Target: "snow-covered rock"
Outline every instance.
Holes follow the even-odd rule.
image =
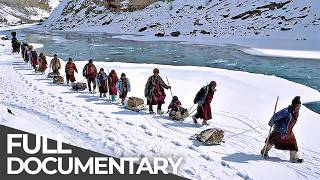
[[[130,33],[148,35],[153,35],[164,32],[167,37],[172,32],[180,31],[181,35],[191,37],[195,36],[212,37],[237,37],[274,38],[300,40],[320,39],[319,33],[320,21],[320,1],[316,0],[307,0],[303,1],[293,0],[257,0],[253,1],[247,0],[240,0],[236,1],[232,0],[180,0],[168,1],[146,0],[142,1],[126,0],[117,0],[110,4],[91,0],[65,0],[60,5],[44,24],[44,27],[53,30],[72,30],[83,29],[95,31],[122,33]]]

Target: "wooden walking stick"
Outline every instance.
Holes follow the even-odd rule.
[[[266,147],[268,143],[271,131],[272,131],[273,126],[273,124],[270,128],[266,141],[263,153],[262,155],[265,156],[266,150],[267,148]],[[279,98],[279,97],[278,95],[276,102],[274,110],[274,113],[273,114],[277,113],[276,112],[278,102]]]
[[[173,98],[173,94],[171,88],[168,78],[166,77],[168,85],[170,86],[170,90],[172,98]]]

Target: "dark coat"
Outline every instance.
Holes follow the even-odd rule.
[[[145,97],[148,99],[147,104],[151,104],[153,105],[160,104],[164,104],[164,100],[166,96],[164,89],[169,89],[169,86],[165,84],[165,83],[161,77],[159,76],[157,76],[157,77],[153,75],[154,76],[150,76],[145,86],[145,92],[144,90]],[[158,92],[155,91],[156,85],[156,83],[159,83],[159,88]]]
[[[293,132],[292,133],[293,128],[297,121],[299,114],[297,113],[294,114],[291,110],[290,112],[291,117],[285,132],[284,135],[279,129],[278,125],[275,125],[275,127],[271,134],[270,133],[269,142],[267,143],[275,145],[275,148],[278,149],[283,150],[298,151],[298,147],[297,144],[296,139]],[[289,119],[289,117],[286,117],[286,119]]]
[[[196,117],[204,120],[208,120],[212,119],[211,105],[210,105],[214,95],[214,91],[211,91],[209,85],[201,88],[196,95],[195,100],[194,98],[194,103],[197,104],[198,102],[197,112]]]
[[[108,91],[108,77],[106,73],[105,72],[101,72],[101,71],[98,73],[97,80],[99,88],[99,92],[102,93],[107,93]]]

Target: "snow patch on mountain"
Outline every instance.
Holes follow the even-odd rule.
[[[158,1],[144,1],[134,4],[134,1],[117,1],[113,4],[103,3],[91,0],[65,0],[60,5],[44,24],[44,27],[53,30],[79,30],[84,29],[88,30],[118,33],[129,33],[145,35],[168,36],[179,36],[213,38],[221,37],[262,38],[266,38],[291,39],[299,41],[303,41],[313,39],[320,39],[319,33],[320,21],[320,1],[314,0],[301,1],[293,0],[283,0],[274,2],[270,0],[257,0],[253,1],[247,0],[236,1],[226,0],[221,0],[217,1],[213,0],[176,0],[168,2]],[[141,10],[132,8],[135,7],[146,7]],[[128,4],[131,8],[127,8]]]

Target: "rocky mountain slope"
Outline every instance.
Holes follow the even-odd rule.
[[[88,0],[64,0],[44,24],[44,27],[53,30],[79,30],[83,29],[88,30],[108,32],[143,34],[162,36],[197,36],[220,37],[267,37],[285,38],[301,40],[319,38],[320,12],[320,1],[316,0],[278,0],[275,2],[271,0],[198,0],[172,0],[168,1],[150,0],[110,0],[106,1]]]
[[[48,17],[53,10],[60,2],[60,0],[0,0],[0,27],[2,26],[6,26],[22,24],[27,23],[33,23],[40,20]]]

